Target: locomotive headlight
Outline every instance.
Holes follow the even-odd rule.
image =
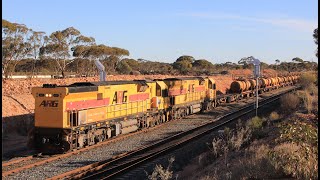
[[[49,94],[45,94],[45,97],[49,97]]]
[[[52,94],[49,94],[49,97],[52,97]]]

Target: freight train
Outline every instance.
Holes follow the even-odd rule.
[[[44,153],[60,153],[89,146],[121,134],[125,134],[153,126],[199,112],[213,109],[219,104],[226,101],[231,102],[230,97],[235,98],[241,98],[245,94],[254,95],[255,82],[250,80],[236,81],[231,84],[228,94],[222,98],[217,96],[216,91],[216,83],[211,77],[182,77],[180,78],[173,78],[149,80],[117,81],[83,82],[79,82],[66,86],[58,86],[54,84],[45,84],[41,87],[36,87],[32,88],[32,94],[35,99],[35,127],[31,133],[30,140],[36,149]],[[259,88],[261,92],[295,83],[299,76],[287,76],[278,78],[260,79]],[[224,101],[223,98],[229,99]]]

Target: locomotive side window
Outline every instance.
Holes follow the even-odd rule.
[[[76,112],[69,112],[69,118],[68,125],[72,126],[70,127],[77,126],[78,126],[78,113]]]
[[[170,99],[170,103],[171,105],[175,105],[175,96],[171,96]]]
[[[168,97],[168,91],[169,90],[166,89],[162,90],[162,97]]]
[[[213,88],[215,91],[216,87],[216,84],[213,84]]]
[[[157,83],[156,86],[156,96],[161,96],[161,88]]]
[[[210,80],[208,83],[208,89],[212,89],[213,87],[212,82]]]

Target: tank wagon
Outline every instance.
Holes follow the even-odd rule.
[[[35,99],[35,128],[30,134],[30,140],[39,151],[51,154],[64,152],[95,144],[104,140],[153,126],[199,112],[212,109],[221,103],[230,102],[246,97],[255,95],[256,83],[254,79],[235,81],[231,83],[230,88],[225,95],[216,96],[216,82],[212,79],[208,77],[187,77],[183,78],[173,78],[149,80],[117,81],[85,82],[79,82],[66,86],[59,86],[52,84],[45,84],[41,87],[36,87],[32,89],[32,94]],[[285,76],[273,78],[259,78],[259,93],[272,89],[293,84],[298,81],[298,76]]]
[[[80,148],[100,142],[113,137],[156,125],[170,120],[175,119],[204,110],[213,108],[216,104],[216,85],[214,79],[199,77],[190,77],[186,78],[173,78],[149,81],[145,80],[123,81],[83,82],[74,83],[68,86],[58,86],[44,83],[43,87],[36,87],[32,89],[32,94],[35,99],[35,128],[32,133],[32,139],[36,148],[45,153],[58,153]]]
[[[222,97],[217,98],[218,103],[225,102],[229,103],[245,97],[248,97],[255,96],[256,92],[256,79],[250,79],[246,80],[237,80],[232,82],[229,89],[227,91],[227,95]],[[295,75],[296,76],[286,75],[288,76],[278,77],[267,78],[263,77],[258,79],[259,84],[258,85],[258,92],[259,94],[265,92],[287,86],[298,82],[298,80],[299,76]]]

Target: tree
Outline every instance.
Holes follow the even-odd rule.
[[[85,46],[75,46],[73,56],[76,57],[89,58],[87,59],[92,60],[107,61],[108,65],[107,67],[112,67],[113,70],[116,71],[117,66],[123,56],[128,55],[129,55],[129,51],[127,50],[115,47],[110,47],[102,44],[98,45],[93,44],[95,45]]]
[[[124,62],[128,64],[132,69],[133,70],[139,71],[140,69],[139,70],[140,64],[137,60],[133,59],[130,59],[126,58],[121,61]]]
[[[214,67],[214,65],[210,62],[209,61],[204,59],[199,59],[201,60],[195,60],[192,64],[193,67],[197,67],[203,69],[209,69]]]
[[[111,47],[111,55],[108,57],[106,58],[110,61],[112,69],[115,70],[116,70],[120,61],[122,61],[123,56],[129,56],[129,54],[130,54],[128,50],[116,47]]]
[[[71,56],[71,52],[75,50],[75,46],[76,47],[82,43],[86,44],[87,43],[94,43],[94,38],[92,38],[86,37],[81,35],[80,31],[72,27],[70,27],[60,31],[56,31],[52,33],[49,37],[48,45],[47,43],[45,46],[40,47],[40,54],[43,56],[48,56],[54,59],[56,62],[63,78],[66,77],[64,73],[66,68],[68,64],[72,63],[75,59],[69,59]]]
[[[200,75],[204,73],[207,74],[211,74],[209,73],[213,70],[214,66],[212,63],[204,59],[199,59],[201,60],[195,60],[192,64],[193,71],[197,74]]]
[[[280,62],[280,60],[278,59],[275,60],[275,66],[277,72],[277,68]]]
[[[34,59],[32,67],[32,71],[34,74],[36,62],[38,59],[40,52],[40,47],[44,46],[44,44],[48,41],[48,37],[43,35],[45,34],[45,32],[39,31],[39,32],[31,30],[32,34],[28,39],[28,41],[30,44],[30,49],[31,51],[29,56],[32,56]]]
[[[20,60],[26,57],[30,52],[30,44],[26,41],[28,37],[30,31],[24,24],[12,23],[8,21],[3,19],[2,22],[2,71],[3,75],[7,76],[8,74],[8,68],[11,64],[13,65],[12,70],[13,72],[15,69],[15,67],[19,61]]]
[[[316,44],[318,45],[318,29],[317,27],[314,31],[313,36]],[[316,55],[318,58],[318,47],[316,51]]]
[[[298,57],[296,57],[291,60],[294,62],[296,62],[295,67],[297,71],[298,69],[298,64],[303,64],[304,62],[304,60]]]
[[[185,55],[181,56],[176,60],[176,62],[185,61],[189,62],[191,65],[195,60],[195,58],[191,56]]]
[[[178,70],[180,71],[180,73],[184,74],[188,73],[191,69],[192,67],[192,63],[193,63],[195,59],[191,56],[189,56],[183,55],[185,56],[181,56],[173,63],[173,67]]]
[[[120,65],[117,67],[117,71],[118,71],[122,74],[129,74],[132,70],[132,69],[126,62],[122,61],[118,64]]]
[[[269,65],[267,63],[261,62],[260,61],[260,66],[261,70],[266,69],[267,69]]]

